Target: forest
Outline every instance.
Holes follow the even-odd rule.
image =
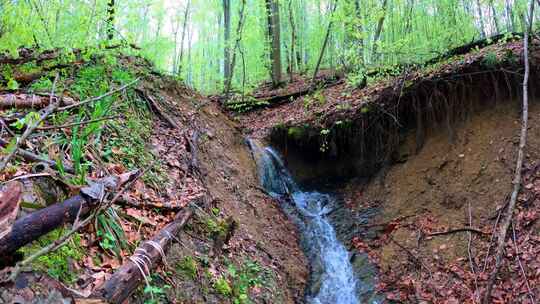
[[[0,0],[0,303],[305,303],[309,304],[410,303],[537,303],[540,299],[540,63],[540,0]]]

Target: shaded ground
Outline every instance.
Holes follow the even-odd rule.
[[[351,200],[351,204],[357,208],[375,203],[380,207],[380,213],[372,222],[380,224],[381,237],[374,240],[359,238],[357,246],[363,251],[364,242],[373,246],[368,250],[380,266],[383,289],[396,292],[388,296],[392,299],[409,302],[424,301],[440,303],[472,303],[479,300],[479,295],[483,294],[487,277],[493,266],[492,251],[485,267],[485,258],[493,224],[499,210],[505,203],[512,187],[511,182],[519,137],[520,115],[517,102],[509,102],[489,110],[484,110],[456,128],[456,141],[451,143],[446,132],[437,132],[428,138],[423,149],[416,155],[413,134],[408,137],[408,143],[402,147],[402,162],[377,175],[371,183],[352,182],[347,185],[346,192]],[[522,261],[530,284],[536,297],[540,294],[538,270],[540,265],[535,257],[540,249],[540,203],[536,186],[538,174],[537,164],[540,156],[540,136],[539,103],[534,101],[531,110],[524,189],[519,200],[516,221],[516,236]],[[507,256],[497,287],[494,300],[506,303],[530,303],[511,240],[508,241]],[[485,231],[485,235],[472,234],[470,248],[476,273],[471,272],[468,249],[469,233],[462,232],[430,237],[429,233],[473,226]],[[469,225],[469,206],[472,220]]]

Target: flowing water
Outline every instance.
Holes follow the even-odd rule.
[[[350,260],[350,255],[342,243],[337,239],[335,231],[327,216],[336,206],[336,200],[330,194],[303,191],[296,183],[284,165],[278,154],[270,147],[260,147],[252,141],[248,141],[257,164],[262,185],[268,193],[282,202],[283,209],[297,224],[302,234],[303,246],[312,268],[311,291],[306,297],[306,301],[311,304],[355,304],[359,303],[357,296],[357,281]]]

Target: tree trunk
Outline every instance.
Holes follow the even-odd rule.
[[[183,60],[184,52],[184,43],[187,30],[187,24],[189,17],[190,12],[191,0],[188,0],[186,5],[186,9],[184,15],[184,19],[182,33],[180,48],[180,52],[178,62],[178,69],[177,71],[178,75],[181,75],[182,69]]]
[[[486,36],[484,21],[483,16],[482,7],[480,3],[480,0],[476,0],[477,10],[480,26],[480,30],[481,38],[485,38]]]
[[[142,281],[151,274],[150,272],[163,257],[161,252],[165,252],[170,245],[172,241],[181,230],[192,215],[192,211],[186,208],[179,212],[175,220],[166,226],[155,236],[150,240],[144,243],[135,250],[135,254],[114,273],[111,278],[93,292],[91,297],[106,299],[108,303],[123,303],[137,288]],[[144,277],[141,271],[144,271]]]
[[[288,6],[289,14],[289,21],[291,29],[291,45],[290,49],[289,68],[289,74],[290,82],[293,82],[293,75],[295,71],[295,62],[297,61],[298,57],[296,49],[296,31],[294,19],[294,14],[292,4],[292,0],[289,0]]]
[[[372,61],[375,61],[375,59],[377,52],[377,44],[381,36],[384,23],[386,16],[386,15],[388,0],[383,0],[382,7],[382,11],[383,11],[382,15],[379,20],[377,26],[374,36],[372,54]]]
[[[236,40],[230,67],[230,73],[228,78],[226,78],[225,87],[225,95],[227,98],[231,88],[232,78],[234,74],[234,70],[236,63],[236,51],[240,48],[240,44],[242,37],[243,28],[245,19],[245,12],[246,0],[241,0],[241,7],[239,13],[239,18],[236,35]]]
[[[224,84],[225,91],[227,91],[228,85],[231,81],[231,57],[230,52],[231,44],[230,40],[231,26],[231,5],[230,0],[223,0],[224,24],[224,80]]]
[[[499,34],[501,31],[497,15],[497,12],[495,6],[493,2],[495,1],[491,0],[490,5],[490,7],[493,19],[496,32],[496,34]]]
[[[266,6],[270,44],[271,71],[271,75],[273,86],[276,87],[280,85],[282,81],[282,74],[281,51],[280,26],[279,5],[278,0],[266,0]]]
[[[338,0],[335,0],[332,8],[328,25],[324,41],[319,56],[313,75],[312,80],[312,85],[315,85],[316,78],[323,58],[324,57],[324,53],[328,43],[333,23],[333,17],[334,13],[336,10],[338,2]]]
[[[107,37],[109,41],[113,39],[114,38],[114,34],[115,28],[114,30],[115,14],[115,0],[109,0],[108,4],[107,13],[108,17],[107,18]]]

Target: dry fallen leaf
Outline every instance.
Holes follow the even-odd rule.
[[[0,240],[4,237],[11,231],[13,223],[15,222],[18,213],[21,194],[22,194],[22,185],[18,182],[10,182],[0,193]]]

